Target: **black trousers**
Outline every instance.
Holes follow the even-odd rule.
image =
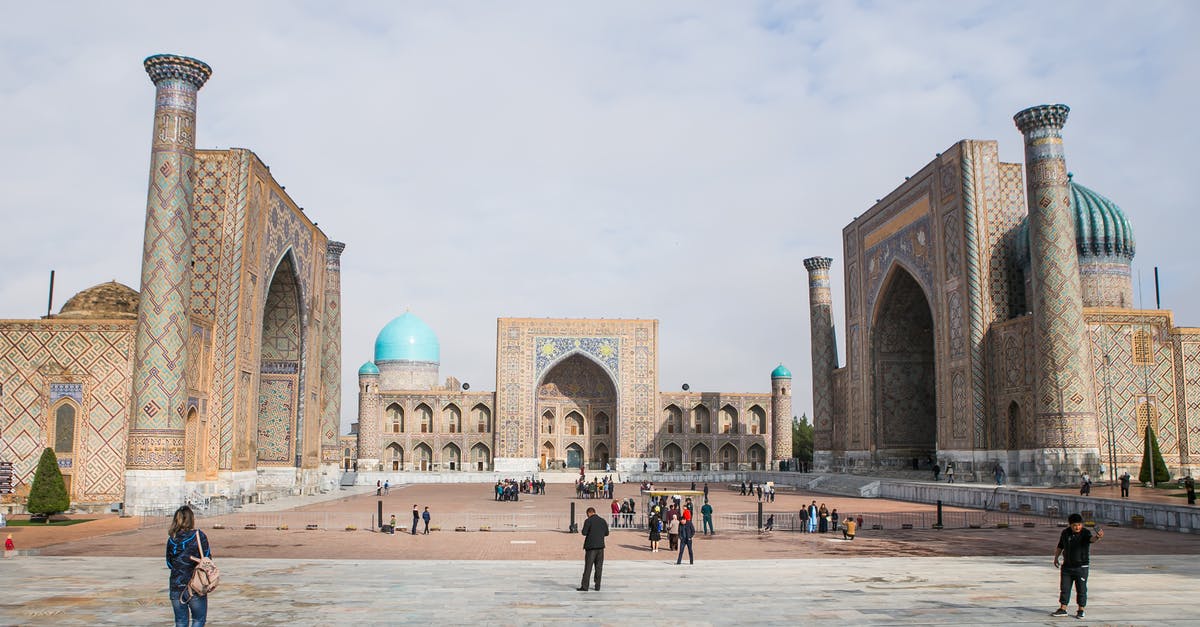
[[[589,579],[592,573],[593,567],[595,570],[594,581],[596,589],[600,587],[601,581],[604,557],[604,548],[599,549],[585,549],[585,565],[581,582],[580,588],[587,588]]]
[[[1059,602],[1061,606],[1066,606],[1069,602],[1072,585],[1075,589],[1077,605],[1081,608],[1086,606],[1087,600],[1087,582],[1089,566],[1071,567],[1062,566],[1060,570],[1060,593]]]
[[[686,549],[689,559],[689,563],[694,563],[694,559],[692,549],[692,539],[688,538],[686,541],[680,538],[679,547],[679,552],[677,560],[677,564],[681,563],[684,551]]]

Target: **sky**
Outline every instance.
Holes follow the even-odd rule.
[[[1022,162],[1024,147],[1011,115],[1031,105],[1063,102],[1073,108],[1063,134],[1068,164],[1076,179],[1122,206],[1136,232],[1135,294],[1154,306],[1153,267],[1160,268],[1163,307],[1176,310],[1176,324],[1200,326],[1200,274],[1191,270],[1197,220],[1193,215],[1200,69],[1200,4],[1189,2],[376,2],[34,3],[5,0],[0,32],[0,320],[44,315],[49,272],[56,270],[55,311],[76,291],[113,279],[138,288],[154,90],[140,63],[150,53],[177,53],[205,60],[215,72],[198,96],[198,148],[250,147],[331,239],[343,241],[343,431],[356,419],[356,368],[372,357],[374,336],[391,319],[409,310],[427,322],[441,338],[441,377],[455,376],[478,390],[494,390],[497,317],[648,318],[659,319],[659,389],[769,393],[771,370],[784,363],[796,378],[794,413],[812,415],[806,257],[831,256],[838,339],[844,322],[841,228],[959,139],[997,139],[1002,161]]]

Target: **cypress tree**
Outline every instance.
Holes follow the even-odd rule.
[[[32,514],[42,514],[49,515],[66,511],[70,505],[70,501],[62,474],[59,469],[56,456],[52,448],[45,448],[40,458],[34,477],[27,503],[27,510]]]
[[[1147,425],[1145,433],[1143,458],[1139,474],[1139,481],[1143,483],[1149,483],[1153,480],[1153,484],[1165,483],[1170,480],[1170,474],[1160,450],[1154,431]]]

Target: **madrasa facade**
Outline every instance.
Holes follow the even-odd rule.
[[[481,471],[510,476],[565,469],[634,471],[765,470],[791,459],[791,373],[781,365],[770,373],[771,393],[669,392],[658,390],[658,320],[502,318],[497,321],[495,392],[472,391],[453,376],[439,383],[440,343],[430,327],[410,312],[393,319],[377,334],[373,359],[359,368],[359,411],[354,437],[344,440],[345,467],[413,482],[394,473],[438,472],[445,481],[447,472]],[[367,484],[380,475],[365,475]]]
[[[1111,478],[1125,471],[1138,475],[1146,427],[1153,431],[1174,477],[1197,470],[1190,453],[1200,441],[1200,329],[1176,327],[1171,310],[1136,308],[1130,271],[1136,245],[1129,220],[1116,204],[1080,183],[1068,172],[1062,133],[1070,109],[1060,104],[1022,110],[1013,118],[1024,137],[1025,165],[999,162],[996,141],[960,140],[843,228],[846,364],[838,366],[832,315],[828,256],[805,259],[809,282],[816,465],[817,469],[924,468],[953,461],[960,476],[988,477],[999,464],[1012,482],[1028,484],[1070,483],[1083,473]]]
[[[54,449],[74,508],[124,505],[124,511],[136,514],[169,509],[212,496],[243,499],[265,491],[290,492],[332,486],[340,459],[337,439],[340,417],[340,255],[344,246],[327,238],[272,176],[268,167],[249,149],[195,150],[197,93],[212,73],[207,64],[184,56],[155,55],[143,63],[156,88],[140,291],[113,281],[76,293],[58,312],[36,320],[0,320],[0,461],[11,463],[15,493],[27,492],[43,448]]]

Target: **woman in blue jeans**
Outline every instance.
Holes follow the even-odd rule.
[[[211,547],[205,534],[195,529],[193,511],[186,505],[179,508],[175,513],[169,531],[166,546],[166,563],[170,570],[169,585],[169,596],[174,613],[176,627],[203,627],[206,621],[207,607],[207,596],[194,595],[188,588],[197,561],[191,558],[211,557]]]

